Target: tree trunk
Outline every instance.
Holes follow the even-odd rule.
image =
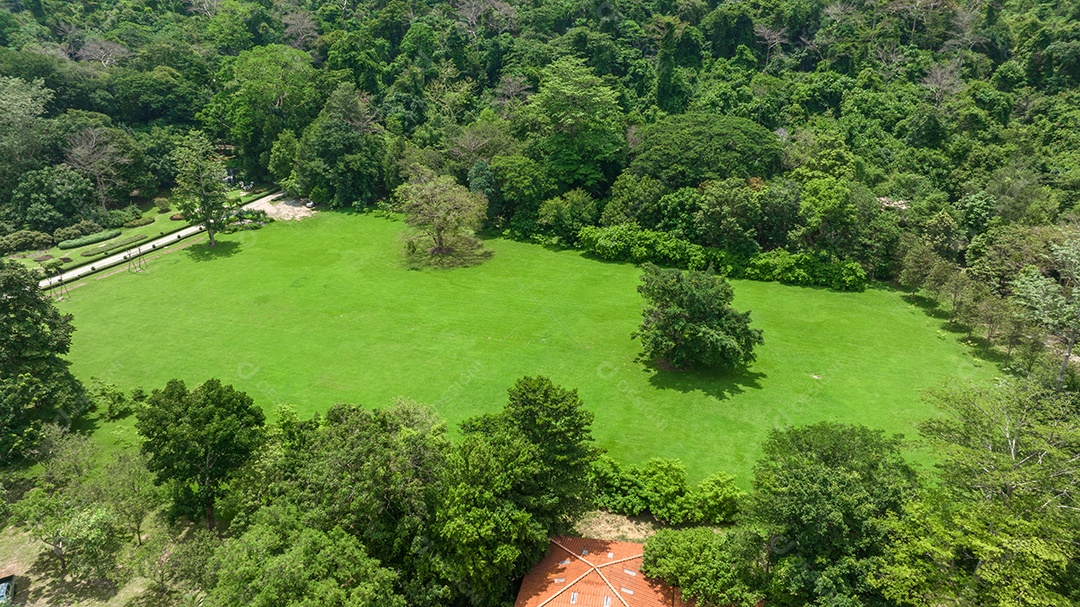
[[[1076,335],[1075,332],[1070,332],[1067,342],[1067,348],[1059,372],[1057,380],[1057,388],[1060,392],[1062,388],[1064,379],[1072,353],[1073,348],[1075,344]]]
[[[212,248],[216,246],[216,242],[214,233],[212,227],[208,222],[207,227],[207,231],[209,238],[209,242],[208,247]]]
[[[208,498],[206,504],[206,510],[208,525],[209,529],[216,532],[217,528],[215,516],[214,511],[214,502],[213,498]]]

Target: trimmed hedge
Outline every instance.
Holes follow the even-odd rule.
[[[123,224],[123,227],[128,228],[132,228],[144,226],[149,224],[154,223],[155,219],[152,217],[141,217],[136,219],[128,221]]]
[[[123,239],[114,242],[108,243],[108,245],[86,250],[80,254],[85,257],[92,257],[100,255],[108,254],[122,248],[139,242],[148,238],[146,235],[140,234],[127,237]]]
[[[81,237],[60,242],[57,246],[61,249],[70,249],[100,242],[114,238],[121,234],[121,230],[115,229],[100,232]]]

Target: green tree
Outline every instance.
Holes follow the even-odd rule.
[[[207,128],[217,132],[227,132],[231,141],[238,146],[238,154],[246,171],[254,177],[265,176],[273,144],[281,132],[288,129],[301,133],[318,112],[320,97],[320,79],[311,64],[311,56],[303,51],[283,45],[271,44],[250,49],[227,61],[218,77],[223,86],[200,116]]]
[[[643,351],[640,358],[646,362],[659,361],[678,369],[696,367],[732,369],[747,365],[755,359],[754,347],[763,343],[762,331],[750,328],[750,312],[737,312],[731,305],[734,295],[729,284],[723,278],[707,272],[664,269],[647,263],[643,268],[642,284],[638,288],[646,303],[643,323],[633,336],[642,340]]]
[[[377,124],[375,111],[367,97],[359,94],[351,83],[338,85],[317,118],[304,132],[296,147],[294,168],[292,173],[296,188],[316,202],[329,204],[334,207],[364,207],[374,202],[384,193],[382,164],[386,149],[382,128]]]
[[[769,538],[767,599],[775,605],[831,604],[874,604],[880,600],[866,578],[871,566],[887,549],[886,534],[881,519],[899,512],[918,487],[913,469],[903,459],[900,437],[887,437],[881,432],[862,427],[823,422],[807,426],[772,431],[762,446],[762,457],[755,467],[754,489],[748,504],[748,518],[767,532]]]
[[[207,231],[210,247],[216,246],[215,234],[223,228],[227,219],[235,206],[226,196],[225,171],[223,163],[215,157],[213,147],[206,135],[199,131],[194,131],[179,143],[171,156],[177,170],[174,194],[178,201],[178,207],[187,220],[202,225]]]
[[[704,181],[735,177],[746,178],[753,177],[768,178],[780,170],[781,150],[777,136],[758,124],[744,118],[689,113],[669,116],[640,130],[638,144],[634,147],[630,170],[640,175],[650,175],[660,180],[669,188],[696,187]]]
[[[1031,381],[1006,380],[987,386],[962,386],[934,391],[928,398],[940,414],[920,424],[920,433],[928,438],[939,463],[939,487],[888,520],[891,548],[875,573],[872,581],[888,598],[901,604],[964,603],[993,606],[1069,605],[1068,581],[1074,572],[1080,523],[1074,489],[1080,481],[1074,465],[1080,455],[1080,424],[1076,419],[1075,395],[1052,390]]]
[[[398,187],[395,194],[402,203],[406,224],[416,230],[407,251],[425,254],[432,259],[449,258],[475,252],[480,245],[474,234],[486,216],[487,202],[485,197],[458,184],[451,176],[441,175],[437,176],[426,170],[411,182]]]
[[[298,607],[314,605],[333,607],[405,607],[405,599],[394,592],[397,573],[380,566],[379,561],[369,556],[357,538],[337,528],[326,531],[313,527],[294,506],[274,506],[261,509],[252,525],[239,537],[227,540],[215,552],[209,566],[217,571],[216,582],[207,599],[208,604],[217,606],[248,605],[254,607]]]
[[[149,470],[145,454],[121,452],[106,466],[103,475],[108,489],[102,492],[117,518],[118,522],[134,535],[137,544],[143,545],[143,524],[149,514],[156,510],[163,500],[160,491],[154,482],[154,474]]]
[[[0,80],[0,199],[5,201],[25,172],[39,168],[48,141],[49,125],[43,117],[47,107],[53,98],[53,91],[45,87],[43,80],[31,82],[16,77],[2,76]]]
[[[724,533],[718,533],[711,529],[698,527],[683,530],[663,529],[646,541],[642,563],[642,572],[651,577],[660,579],[679,588],[684,597],[694,599],[701,604],[714,605],[730,605],[734,607],[752,607],[762,602],[763,569],[755,563],[761,557],[756,546],[762,545],[765,539],[752,531],[737,529]]]
[[[82,219],[91,219],[94,199],[93,185],[84,177],[64,164],[23,173],[11,198],[11,206],[8,210],[8,220],[21,227],[51,234],[58,229],[73,224]]]
[[[549,199],[541,205],[539,213],[539,223],[547,229],[563,243],[570,246],[576,245],[578,238],[578,233],[582,227],[595,224],[599,215],[599,208],[597,202],[586,191],[575,189],[555,198]]]
[[[156,475],[157,484],[168,484],[173,494],[175,508],[203,513],[211,530],[218,528],[214,508],[226,482],[251,458],[262,441],[264,415],[248,395],[211,378],[190,392],[182,380],[172,380],[162,389],[153,391],[146,405],[137,412],[136,428],[143,439],[142,452],[147,455],[147,466]]]
[[[564,188],[580,187],[595,192],[612,179],[624,153],[623,116],[614,91],[603,82],[581,59],[574,57],[563,57],[552,62],[541,71],[540,88],[523,111],[539,137],[535,142],[538,153],[542,156],[554,181]]]
[[[55,421],[67,422],[82,414],[89,404],[81,386],[68,369],[69,363],[61,357],[69,351],[73,329],[71,315],[62,315],[38,285],[39,277],[17,262],[4,260],[0,264],[0,316],[4,321],[0,325],[0,460],[9,461],[33,448],[43,423]]]
[[[1056,381],[1058,388],[1062,387],[1075,344],[1080,336],[1080,235],[1070,234],[1064,243],[1051,245],[1052,270],[1056,276],[1044,276],[1033,268],[1027,270],[1013,282],[1014,300],[1025,309],[1029,319],[1043,327],[1062,342],[1064,353]]]

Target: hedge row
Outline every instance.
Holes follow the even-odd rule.
[[[835,260],[808,253],[791,253],[783,249],[756,254],[748,258],[737,257],[715,248],[705,247],[678,238],[668,233],[644,229],[633,223],[605,227],[586,226],[579,233],[579,246],[589,253],[606,260],[639,263],[649,262],[694,270],[703,270],[709,267],[720,273],[731,277],[809,286],[823,286],[842,291],[862,291],[867,283],[867,274],[858,262]]]
[[[722,473],[708,477],[696,487],[689,486],[684,466],[680,460],[655,458],[647,462],[643,467],[622,469],[614,460],[604,456],[594,463],[591,473],[593,486],[597,488],[597,505],[611,512],[631,516],[648,513],[666,524],[701,524],[718,525],[733,522],[744,493],[735,486],[733,477]]]
[[[57,246],[61,249],[70,249],[100,242],[114,238],[120,235],[121,230],[115,229],[113,230],[108,230],[85,236],[60,242]]]
[[[123,228],[131,228],[144,226],[155,222],[155,218],[151,217],[139,217],[139,218],[128,221],[123,224]]]
[[[81,252],[81,255],[85,257],[92,257],[100,255],[108,254],[124,247],[134,244],[143,240],[148,239],[146,235],[140,234],[127,237],[117,241],[109,243],[105,246],[98,247]]]

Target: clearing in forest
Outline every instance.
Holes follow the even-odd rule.
[[[640,345],[629,337],[640,321],[639,269],[631,265],[598,262],[571,251],[554,251],[535,245],[498,239],[484,243],[495,255],[478,267],[423,271],[405,269],[401,254],[402,223],[374,215],[320,213],[301,222],[277,222],[261,230],[222,236],[215,250],[201,244],[155,259],[146,272],[91,279],[59,307],[75,316],[73,371],[84,381],[94,375],[126,387],[157,388],[176,376],[194,386],[214,376],[247,392],[272,415],[278,404],[292,404],[305,417],[341,401],[381,407],[402,396],[434,406],[452,427],[467,417],[502,409],[507,388],[521,375],[545,374],[564,386],[576,388],[596,416],[594,431],[600,445],[619,461],[638,464],[651,457],[682,457],[694,481],[713,471],[728,471],[747,484],[760,442],[770,428],[828,419],[913,435],[913,422],[932,414],[919,392],[951,380],[993,377],[994,365],[977,360],[933,319],[890,290],[845,293],[735,280],[735,307],[753,310],[753,325],[765,331],[757,362],[744,374],[680,373],[651,370],[634,361]],[[124,446],[134,438],[132,418],[113,423],[100,422],[95,432],[104,444]]]

